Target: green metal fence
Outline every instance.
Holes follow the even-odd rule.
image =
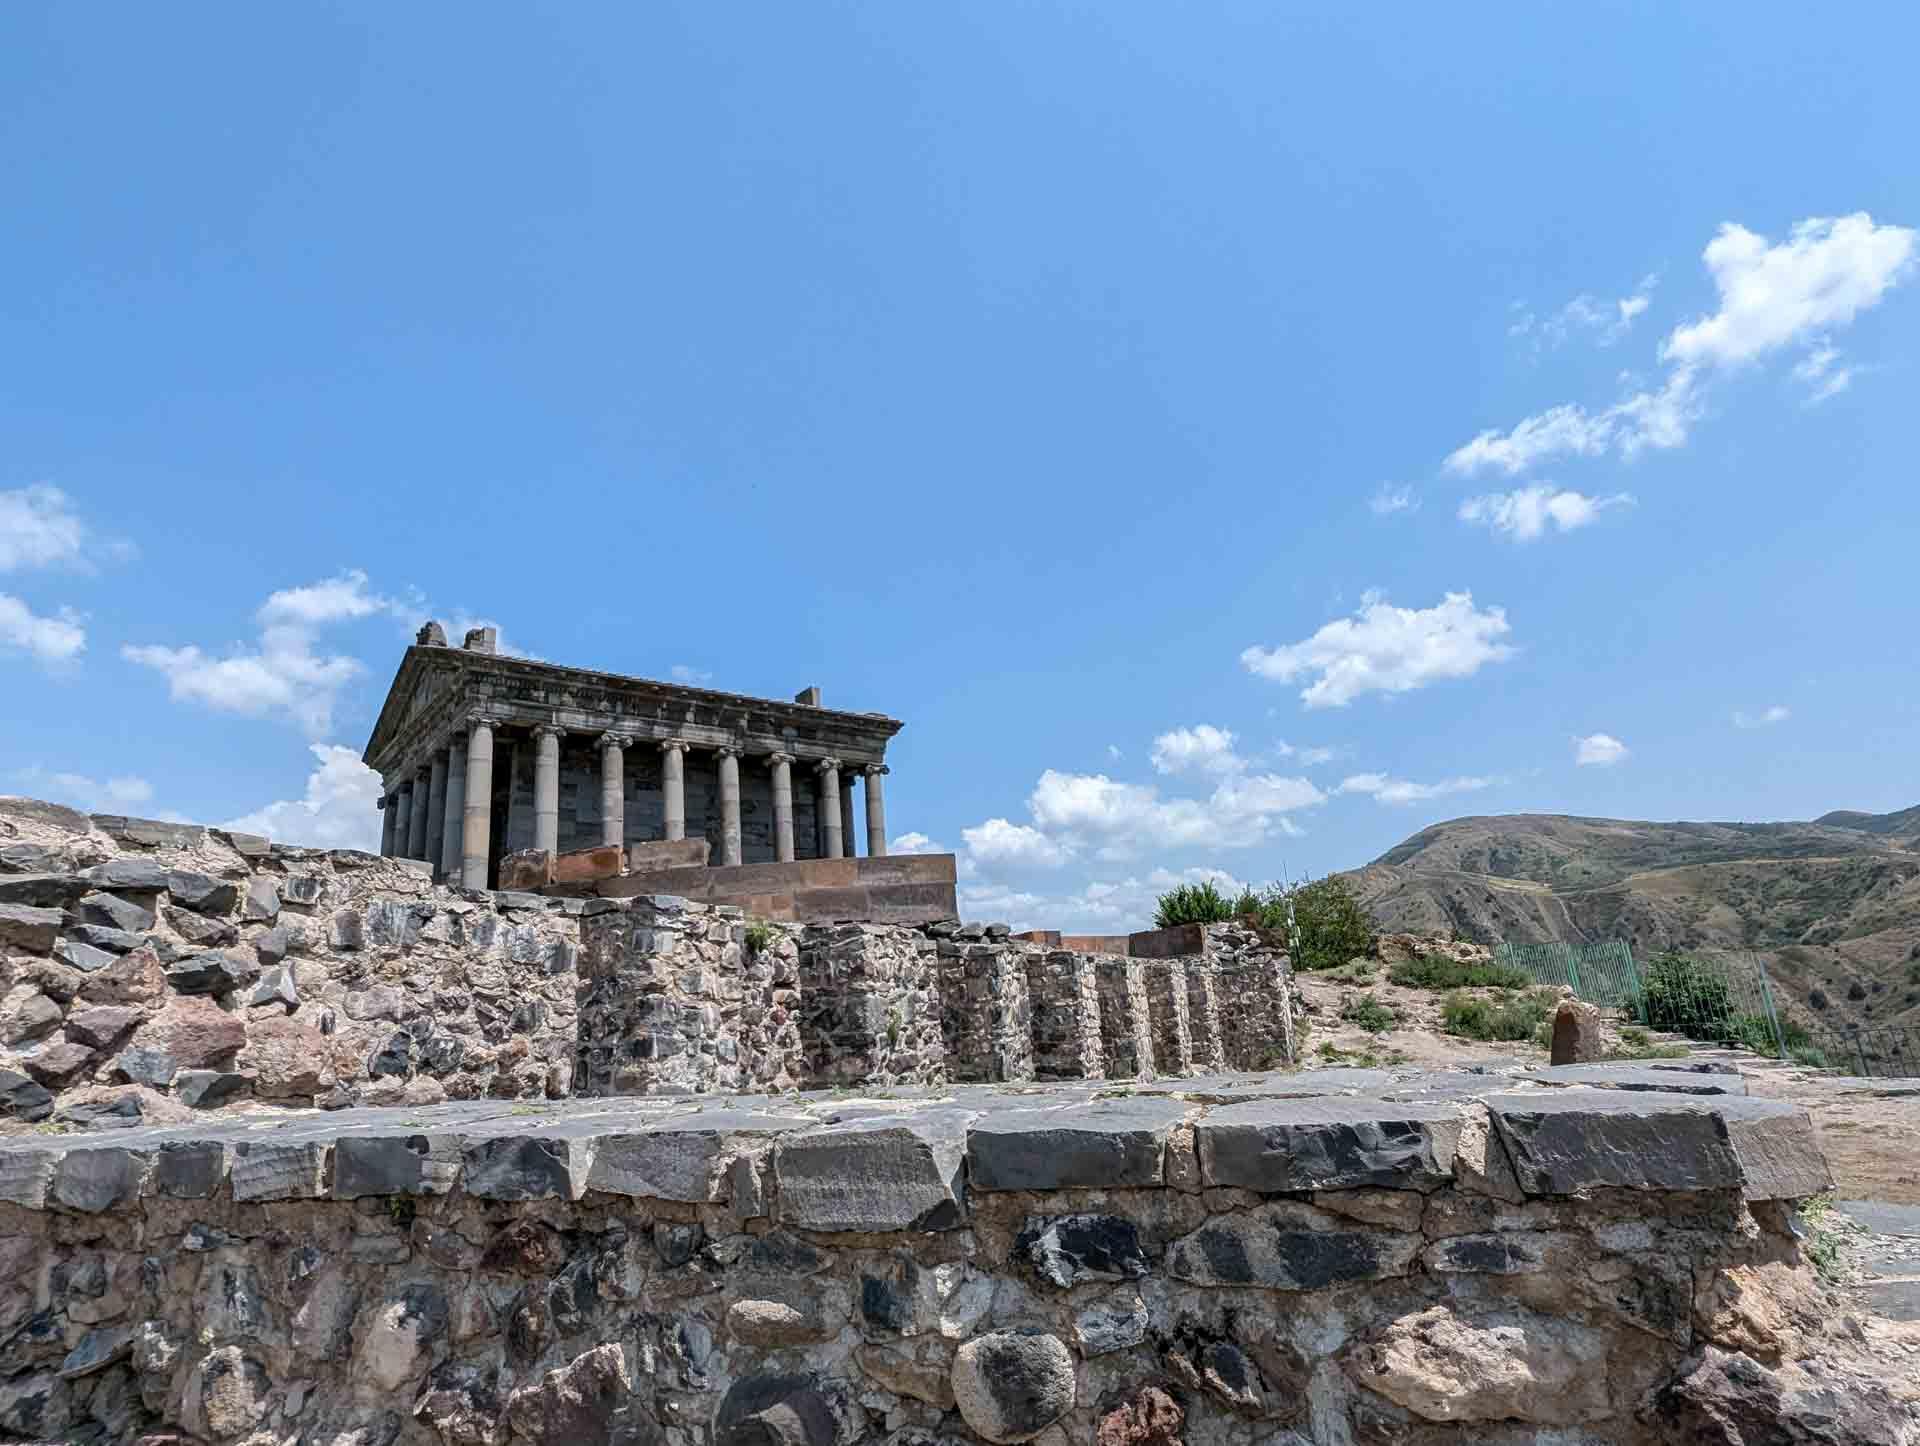
[[[1539,985],[1571,987],[1576,996],[1605,1008],[1632,1014],[1641,992],[1640,977],[1631,949],[1625,941],[1606,941],[1598,943],[1500,943],[1495,950],[1495,961],[1524,972]]]

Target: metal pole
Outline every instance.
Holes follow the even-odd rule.
[[[1778,1057],[1784,1061],[1788,1056],[1784,1036],[1771,994],[1769,979],[1762,959],[1756,955],[1752,956],[1760,983],[1762,997],[1776,1042]]]

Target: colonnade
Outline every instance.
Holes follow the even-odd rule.
[[[494,721],[475,717],[377,802],[383,813],[381,855],[427,860],[437,876],[457,877],[466,888],[487,888],[492,818]],[[855,850],[854,778],[863,778],[869,856],[886,855],[885,764],[870,763],[847,769],[837,757],[805,759],[814,774],[818,803],[820,857],[851,857]],[[718,864],[742,864],[740,767],[743,759],[771,770],[776,860],[795,860],[793,769],[801,758],[779,750],[748,755],[737,745],[713,747],[717,759],[722,820]],[[529,730],[534,747],[534,847],[553,853],[558,847],[561,728],[541,723]],[[625,751],[640,741],[611,729],[599,734],[601,843],[625,844],[624,789]],[[680,840],[686,835],[685,755],[692,742],[668,738],[655,744],[661,751],[665,839]]]

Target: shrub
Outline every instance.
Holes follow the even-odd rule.
[[[1166,928],[1186,924],[1200,924],[1226,922],[1233,917],[1233,905],[1209,879],[1203,883],[1180,885],[1159,897],[1155,918],[1155,927]]]
[[[1734,1015],[1731,993],[1726,977],[1716,969],[1686,955],[1672,952],[1658,955],[1648,962],[1643,977],[1643,1000],[1644,1022],[1652,1028],[1683,1034],[1693,1039],[1728,1039]]]
[[[1494,1000],[1457,991],[1449,994],[1442,1000],[1442,1027],[1444,1032],[1467,1038],[1489,1041],[1516,1041],[1533,1039],[1551,1015],[1558,1001],[1554,990],[1535,989],[1508,999]]]
[[[744,942],[750,953],[757,954],[768,948],[773,938],[773,930],[770,924],[764,921],[752,920],[744,928]]]
[[[1377,1001],[1370,992],[1349,1001],[1342,1011],[1341,1018],[1370,1033],[1379,1034],[1393,1029],[1398,1023],[1395,1012]]]
[[[1339,967],[1355,957],[1371,954],[1375,933],[1361,906],[1344,880],[1331,876],[1318,880],[1307,880],[1289,887],[1269,888],[1261,900],[1260,919],[1262,926],[1287,932],[1291,962],[1296,970],[1311,971]]]
[[[1848,1000],[1858,1002],[1867,998],[1867,989],[1856,979],[1850,983],[1847,993]]]
[[[1391,982],[1405,987],[1438,990],[1472,987],[1515,989],[1527,987],[1533,981],[1525,972],[1512,966],[1489,961],[1477,962],[1458,961],[1439,956],[1425,956],[1394,965],[1389,974]]]
[[[1242,918],[1250,916],[1257,918],[1261,915],[1262,903],[1260,896],[1251,887],[1243,889],[1232,905],[1232,913],[1235,918]]]
[[[1830,1001],[1823,989],[1815,987],[1808,992],[1808,1003],[1811,1008],[1820,1011],[1827,1009]]]

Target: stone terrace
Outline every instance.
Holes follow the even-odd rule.
[[[1829,1183],[1803,1112],[1740,1095],[1737,1077],[1648,1071],[1400,1076],[1374,1070],[1217,1076],[1116,1090],[1092,1084],[723,1098],[470,1102],[0,1142],[1,1431],[121,1441],[161,1426],[218,1442],[640,1442],[927,1446],[940,1441],[1477,1442],[1670,1440],[1660,1423],[1686,1417],[1693,1375],[1752,1337],[1738,1288],[1804,1271],[1786,1207]]]

